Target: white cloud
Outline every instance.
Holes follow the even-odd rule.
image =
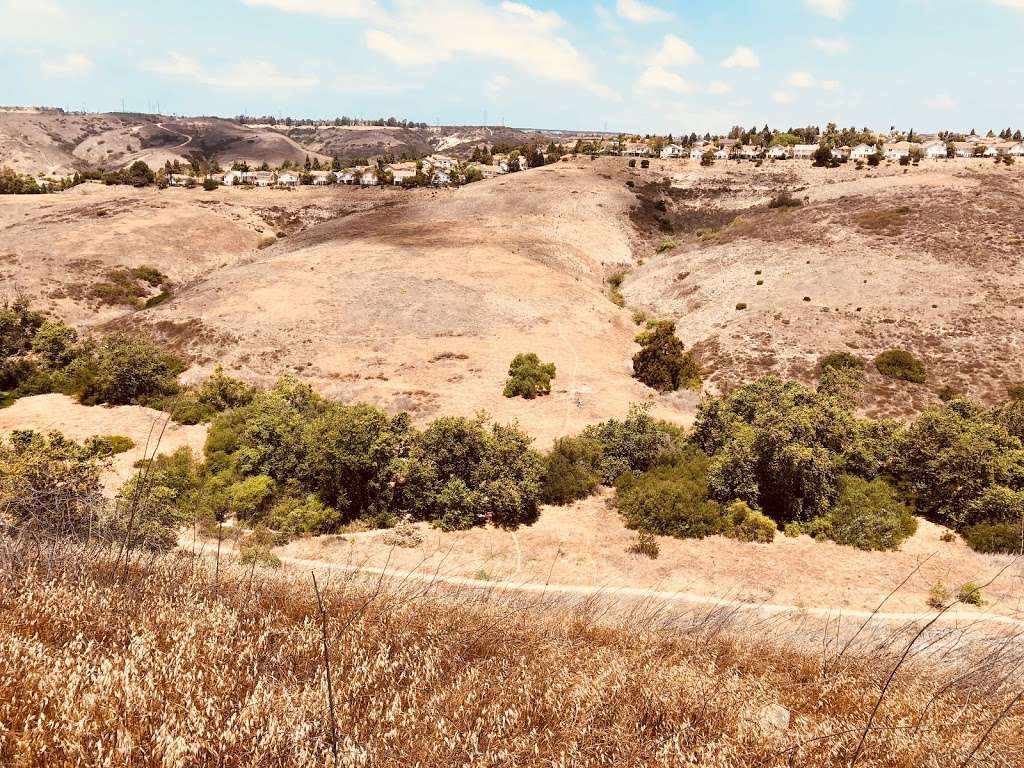
[[[623,18],[636,23],[648,23],[662,21],[668,21],[674,18],[672,14],[658,7],[636,0],[617,0],[616,9],[619,15]]]
[[[820,50],[830,54],[834,54],[845,53],[849,51],[849,41],[844,37],[824,38],[816,37],[812,41],[814,46]]]
[[[693,63],[699,59],[697,52],[691,45],[674,35],[668,34],[663,39],[660,49],[647,60],[652,66],[672,67],[670,66],[685,66]]]
[[[365,31],[365,43],[367,48],[381,54],[402,66],[408,66],[432,63],[449,59],[452,54],[440,48],[427,45],[419,45],[401,41],[389,33],[375,29]]]
[[[317,86],[321,82],[317,76],[291,76],[279,73],[272,63],[261,60],[239,60],[228,69],[217,72],[210,72],[196,59],[171,51],[166,61],[149,66],[150,71],[171,76],[188,78],[209,86],[243,90],[249,89],[282,90]]]
[[[817,82],[813,76],[805,72],[794,72],[787,77],[786,82],[793,87],[802,88],[810,88],[815,86]]]
[[[848,10],[850,4],[850,0],[805,0],[806,5],[821,14],[837,20],[842,20],[845,16]]]
[[[507,89],[513,85],[513,80],[505,75],[497,75],[487,83],[486,90],[488,94],[492,99],[496,99]]]
[[[726,94],[732,91],[732,88],[729,84],[722,81],[712,81],[708,87],[708,92],[717,95]]]
[[[659,66],[651,66],[644,71],[635,84],[638,91],[667,91],[679,94],[691,93],[692,87],[682,77]]]
[[[728,69],[737,68],[759,68],[761,63],[759,58],[753,50],[748,47],[738,45],[728,57],[721,62],[721,66]]]
[[[60,75],[80,75],[91,71],[94,67],[93,62],[86,56],[79,52],[70,52],[58,59],[52,60],[46,60],[42,62],[41,66],[44,71],[51,74]]]
[[[342,19],[374,19],[382,17],[381,11],[374,0],[241,0],[245,4],[251,6],[260,6],[269,7],[290,13],[308,13]]]
[[[1024,0],[991,0],[996,5],[1014,8],[1020,8],[1024,9]]]
[[[772,98],[775,102],[782,104],[791,103],[796,100],[795,94],[785,91],[777,91],[773,93]]]
[[[824,90],[829,91],[838,89],[841,85],[839,81],[835,80],[823,80],[819,82],[820,87]]]
[[[536,23],[543,29],[550,30],[559,28],[565,25],[565,21],[556,12],[550,11],[540,11],[524,3],[516,2],[503,2],[500,7],[506,12],[520,15]]]
[[[952,109],[956,107],[956,103],[954,99],[947,94],[939,94],[928,101],[930,107],[940,109]],[[1024,7],[1024,0],[1019,0],[1019,7]],[[1004,5],[1009,3],[1004,1]]]

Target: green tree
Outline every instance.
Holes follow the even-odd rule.
[[[696,388],[700,386],[701,375],[699,367],[692,354],[685,352],[684,346],[675,334],[675,324],[670,321],[650,321],[646,330],[638,335],[635,340],[643,348],[633,356],[634,376],[643,383],[661,392],[675,391],[681,387]]]
[[[513,359],[509,367],[508,376],[503,393],[505,397],[510,398],[520,396],[526,399],[530,399],[549,394],[551,390],[551,380],[556,376],[556,367],[554,363],[542,363],[536,353],[519,353]]]

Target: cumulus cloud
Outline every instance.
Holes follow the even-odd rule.
[[[282,90],[317,86],[321,82],[317,76],[293,76],[280,73],[272,63],[262,60],[239,60],[227,69],[214,72],[208,71],[197,59],[171,51],[166,60],[146,67],[151,71],[170,76],[187,78],[208,86],[242,90],[251,89]]]
[[[691,93],[692,87],[682,77],[659,66],[651,66],[644,71],[635,84],[638,91],[666,91],[681,94]]]
[[[731,54],[721,62],[721,66],[728,69],[739,68],[759,68],[761,63],[759,58],[753,50],[745,46],[737,46]]]
[[[377,29],[370,29],[365,32],[364,37],[366,47],[388,58],[402,66],[408,66],[433,63],[449,59],[451,55],[450,51],[428,46],[416,45],[401,41],[390,33]]]
[[[696,62],[699,58],[696,51],[692,46],[673,34],[666,34],[663,39],[660,48],[647,61],[653,66],[670,67],[675,66],[685,66]]]
[[[244,4],[256,7],[260,6],[273,8],[290,13],[307,13],[342,19],[373,19],[382,17],[382,13],[375,0],[242,0]]]
[[[849,49],[849,43],[846,37],[841,37],[825,38],[817,37],[813,38],[813,45],[820,50],[827,53],[832,54],[846,53]]]
[[[773,101],[782,104],[791,103],[795,101],[796,97],[792,92],[784,91],[775,91],[772,96]]]
[[[819,84],[822,89],[828,91],[834,90],[838,89],[841,85],[839,81],[835,80],[822,80]]]
[[[708,92],[712,94],[719,95],[725,94],[731,92],[732,88],[729,84],[722,81],[712,81],[708,87]]]
[[[57,75],[80,75],[90,72],[94,67],[93,61],[85,55],[79,52],[70,52],[65,55],[57,59],[49,60],[44,60],[41,65],[44,72]]]
[[[817,83],[816,79],[808,73],[804,72],[794,72],[787,77],[786,82],[793,87],[804,88],[809,88],[814,87]]]
[[[625,19],[637,23],[647,23],[672,20],[672,14],[658,7],[636,0],[617,0],[616,9],[619,15]]]
[[[939,94],[929,100],[929,106],[938,109],[952,109],[956,107],[956,103],[954,99],[947,94]],[[1024,7],[1024,0],[1020,0],[1019,7]],[[1009,4],[1008,2],[1003,4]]]
[[[846,15],[850,4],[850,0],[805,0],[805,4],[817,12],[821,14],[837,20],[842,20]]]
[[[552,11],[539,11],[524,3],[516,2],[503,2],[501,5],[502,9],[509,13],[520,15],[536,23],[541,28],[549,30],[556,29],[565,25],[564,20],[556,13]]]

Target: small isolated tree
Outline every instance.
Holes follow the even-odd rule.
[[[552,363],[542,363],[536,353],[520,353],[514,357],[509,367],[508,378],[504,388],[504,396],[510,398],[518,396],[529,399],[549,394],[551,389],[551,380],[556,376],[556,366]]]
[[[708,167],[713,166],[715,161],[715,151],[711,149],[706,150],[701,157],[701,166]]]
[[[832,161],[833,155],[831,150],[826,144],[821,144],[814,152],[812,156],[813,160],[813,165],[816,167],[828,167]]]
[[[643,348],[633,356],[634,376],[643,383],[661,392],[675,391],[682,387],[695,388],[700,386],[701,376],[699,366],[692,353],[686,352],[683,343],[675,336],[675,324],[670,320],[648,322],[647,330],[638,335],[635,340]]]

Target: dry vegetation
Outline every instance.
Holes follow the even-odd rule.
[[[867,631],[834,639],[826,626],[814,650],[790,648],[769,623],[741,622],[721,611],[681,617],[652,604],[615,615],[597,601],[567,606],[540,595],[526,604],[485,589],[448,591],[440,585],[373,584],[336,576],[321,586],[325,610],[323,624],[309,578],[271,575],[184,555],[131,563],[99,550],[6,541],[0,556],[0,762],[7,766],[321,766],[325,765],[422,766],[682,766],[1012,766],[1023,760],[1019,637],[975,648],[957,630],[930,636],[912,625],[892,632]]]

